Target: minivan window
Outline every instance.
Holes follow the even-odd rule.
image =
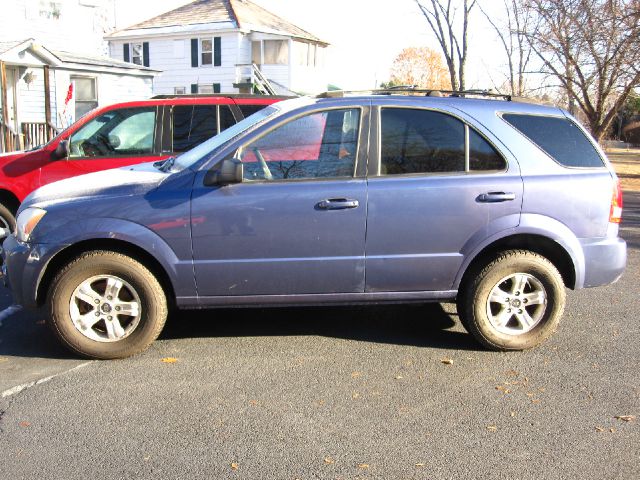
[[[218,133],[216,110],[216,105],[191,105],[187,106],[175,106],[173,109],[173,152],[183,152],[191,149]]]
[[[564,166],[571,167],[604,167],[603,161],[593,145],[575,123],[567,118],[537,115],[513,114],[502,114],[503,119],[528,138],[557,162]]]
[[[156,107],[148,107],[144,108],[125,108],[106,112],[88,122],[70,137],[70,158],[93,157],[113,157],[152,154],[155,134]]]
[[[469,167],[470,171],[481,171],[506,170],[506,162],[502,156],[498,153],[494,147],[490,144],[473,129],[469,127]]]
[[[252,128],[279,111],[278,107],[272,105],[258,112],[257,114],[243,120],[232,126],[189,151],[177,156],[172,168],[179,170],[190,167],[206,157],[214,153],[220,147],[247,130]]]
[[[251,115],[264,108],[264,105],[238,105],[242,113],[245,118]]]

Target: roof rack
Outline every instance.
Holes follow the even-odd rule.
[[[296,98],[292,96],[280,95],[246,94],[226,93],[210,93],[205,94],[197,93],[185,94],[161,94],[151,97],[151,99],[163,99],[186,98],[222,98],[257,99],[267,98],[270,99],[280,99],[280,100]]]
[[[399,86],[382,89],[358,90],[340,90],[323,92],[315,97],[318,98],[341,98],[347,95],[359,94],[366,95],[383,95],[406,94],[421,95],[431,97],[457,97],[461,98],[474,97],[480,97],[500,99],[507,101],[515,101],[527,103],[537,103],[535,100],[512,95],[495,93],[488,90],[475,89],[458,91],[450,90],[421,89],[411,85],[405,86]]]

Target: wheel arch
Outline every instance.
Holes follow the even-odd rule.
[[[466,280],[467,275],[471,272],[478,263],[487,262],[499,252],[512,249],[527,250],[540,254],[549,260],[558,270],[566,287],[573,289],[580,288],[583,281],[584,271],[580,267],[579,259],[576,261],[574,249],[550,235],[535,231],[533,232],[523,232],[511,233],[494,239],[479,248],[472,255],[468,255],[457,275],[454,288],[458,289]]]
[[[0,187],[0,204],[2,204],[7,208],[8,208],[11,213],[15,215],[21,203],[16,195],[11,191],[3,187]]]
[[[151,254],[139,246],[121,239],[107,238],[100,238],[81,241],[63,249],[50,259],[39,279],[36,291],[36,302],[38,306],[42,306],[46,300],[47,293],[55,276],[65,264],[84,253],[100,250],[110,251],[128,256],[142,263],[155,276],[165,292],[169,304],[173,307],[175,300],[175,290],[169,274],[161,263]]]

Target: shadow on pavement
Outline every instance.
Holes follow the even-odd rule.
[[[378,343],[445,349],[476,350],[482,349],[468,333],[450,330],[456,323],[450,314],[444,311],[441,304],[424,304],[346,307],[311,307],[236,309],[220,309],[197,311],[178,311],[170,317],[160,338],[165,339],[213,337],[305,336],[310,335]]]

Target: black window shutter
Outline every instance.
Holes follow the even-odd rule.
[[[214,83],[213,86],[213,92],[216,93],[221,93],[221,84],[219,83]]]
[[[149,42],[143,42],[143,64],[145,67],[149,67],[150,65],[149,52]]]
[[[214,66],[221,66],[221,37],[214,37]]]
[[[198,93],[198,85],[196,84],[191,84],[191,93],[193,94]]]
[[[126,42],[123,46],[123,57],[125,62],[130,62],[130,45],[127,43]]]
[[[191,63],[192,67],[198,67],[199,64],[198,59],[198,39],[191,39]]]

